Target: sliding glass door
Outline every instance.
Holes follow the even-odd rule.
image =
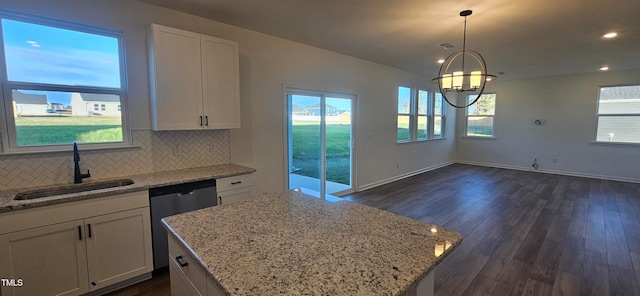
[[[288,183],[290,189],[299,188],[316,192],[319,196],[332,195],[342,195],[353,191],[353,171],[354,155],[353,134],[354,98],[350,96],[289,90],[287,94],[288,112],[288,138]]]

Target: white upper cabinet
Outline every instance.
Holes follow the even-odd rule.
[[[236,42],[153,24],[148,31],[148,41],[151,93],[152,129],[157,130],[184,130],[240,128],[239,80],[239,65],[238,46]]]

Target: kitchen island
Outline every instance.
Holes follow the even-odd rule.
[[[172,289],[183,287],[190,291],[187,295],[426,295],[433,294],[433,270],[462,240],[460,233],[377,209],[348,201],[331,202],[308,196],[295,190],[278,194],[265,194],[254,199],[234,204],[214,207],[164,218],[163,222],[169,233],[170,245]],[[188,278],[186,282],[177,282],[177,276]]]

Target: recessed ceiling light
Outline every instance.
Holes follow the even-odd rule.
[[[607,66],[602,66],[604,67],[600,67],[601,72],[602,71],[606,71],[609,70],[609,67]]]
[[[613,38],[617,36],[617,33],[615,32],[611,32],[604,34],[603,37],[609,39]]]
[[[436,61],[440,64],[442,64],[446,61],[443,59],[439,59]]]

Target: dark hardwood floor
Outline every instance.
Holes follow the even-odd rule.
[[[343,198],[458,231],[464,236],[462,243],[435,271],[435,295],[640,295],[640,184],[491,168],[456,164],[344,197]],[[166,275],[117,292],[110,295],[168,295],[169,285]]]

